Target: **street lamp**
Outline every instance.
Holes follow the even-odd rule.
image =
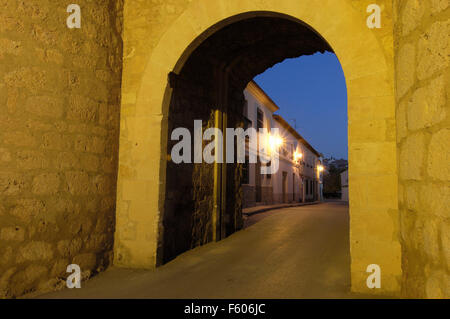
[[[317,168],[317,177],[320,181],[320,175],[324,170],[324,166],[322,165],[318,165]]]
[[[321,200],[323,200],[323,184],[322,186],[323,181],[321,181],[321,174],[324,170],[324,166],[320,164],[317,167],[318,188],[320,199]]]
[[[282,138],[280,136],[276,135],[269,135],[268,142],[270,149],[273,151],[277,150],[284,142]]]
[[[299,152],[295,151],[294,154],[294,161],[298,162],[299,160],[303,158],[303,154]]]

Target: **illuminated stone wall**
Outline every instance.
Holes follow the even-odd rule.
[[[287,15],[310,25],[327,41],[341,62],[346,79],[348,94],[350,186],[350,230],[352,265],[352,289],[357,292],[384,294],[399,293],[401,281],[401,260],[399,236],[397,155],[396,151],[394,77],[393,21],[392,0],[320,0],[315,1],[271,0],[207,0],[182,0],[146,2],[129,0],[124,3],[124,56],[121,119],[120,156],[117,195],[117,219],[115,239],[115,263],[120,266],[143,268],[156,267],[165,196],[165,172],[167,160],[167,125],[171,91],[167,84],[167,75],[171,72],[179,73],[191,54],[206,38],[230,23],[239,21],[239,15],[251,12],[274,12]],[[381,265],[383,280],[382,289],[372,290],[366,286],[367,268],[371,264]],[[377,3],[382,9],[382,28],[370,30],[366,25],[367,5]]]
[[[450,138],[449,77],[450,73],[449,62],[450,9],[449,0],[409,1],[397,0],[395,4],[396,14],[395,42],[396,62],[397,135],[399,168],[399,196],[402,251],[403,287],[404,294],[409,297],[448,298],[450,293]]]
[[[72,263],[80,264],[84,277],[104,268],[111,262],[115,216],[115,204],[122,49],[121,36],[121,1],[98,1],[76,0],[82,9],[82,29],[69,29],[66,25],[68,1],[57,0],[0,0],[0,13],[0,297],[13,297],[37,290],[51,290],[65,285],[66,267]]]
[[[447,0],[396,0],[393,8],[391,0],[159,0],[148,1],[126,0],[122,11],[122,1],[106,0],[76,0],[82,9],[82,29],[69,31],[65,23],[67,2],[60,0],[0,0],[0,192],[0,296],[12,297],[36,290],[52,289],[63,285],[67,263],[79,263],[86,275],[104,269],[111,261],[114,230],[114,262],[119,266],[147,268],[155,267],[164,208],[169,98],[172,89],[167,88],[168,73],[179,72],[191,53],[209,36],[242,13],[268,11],[288,15],[313,27],[331,46],[341,62],[347,82],[349,117],[349,159],[352,277],[352,289],[357,292],[387,294],[397,294],[402,282],[404,294],[414,297],[449,297],[449,259],[449,177],[448,56],[449,10]],[[366,267],[374,262],[382,268],[382,290],[369,290],[366,285]],[[382,28],[371,30],[366,27],[367,5],[377,2],[382,8]],[[120,162],[117,157],[120,113]],[[117,212],[115,199],[118,166]],[[122,50],[122,13],[124,22]]]

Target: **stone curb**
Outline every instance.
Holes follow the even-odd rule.
[[[260,209],[256,209],[255,211],[248,212],[244,212],[243,210],[243,215],[250,216],[261,213],[266,212],[272,210],[286,208],[304,206],[313,205],[317,204],[322,203],[321,201],[317,201],[315,202],[302,203],[290,204],[277,205],[269,206],[270,207],[264,206],[264,207]]]

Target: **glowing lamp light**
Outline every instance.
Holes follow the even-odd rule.
[[[301,158],[302,160],[303,154],[296,151],[294,154],[294,159],[295,161],[299,161]]]
[[[269,135],[268,142],[269,146],[271,150],[275,150],[279,148],[284,142],[282,138],[278,136]]]
[[[284,142],[282,138],[280,137],[275,137],[275,145],[277,148],[281,146]]]
[[[319,172],[323,172],[324,171],[324,167],[321,165],[320,164],[317,168]]]

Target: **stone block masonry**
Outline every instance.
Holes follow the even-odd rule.
[[[115,218],[115,204],[122,56],[121,25],[122,1],[110,0],[101,1],[83,0],[76,1],[82,9],[82,29],[69,29],[66,25],[68,2],[59,0],[0,0],[0,109],[0,297],[13,298],[35,291],[53,290],[65,285],[67,264],[76,263],[80,265],[85,278],[109,265],[111,261]]]
[[[450,217],[450,109],[448,99],[450,95],[449,84],[450,64],[449,59],[450,9],[449,0],[408,1],[399,0],[395,2],[396,20],[395,37],[397,92],[397,141],[399,157],[399,187],[400,233],[402,244],[403,294],[408,297],[421,298],[448,298],[450,294],[450,243],[449,239]]]
[[[108,266],[112,260],[113,240],[116,266],[152,268],[156,265],[164,213],[166,152],[168,126],[167,79],[170,73],[178,73],[194,49],[222,27],[237,23],[251,11],[297,18],[309,25],[326,39],[340,60],[347,80],[349,125],[350,203],[350,233],[352,290],[357,292],[387,294],[397,293],[400,287],[406,297],[449,297],[450,277],[449,204],[450,191],[449,94],[449,42],[450,6],[448,0],[350,0],[328,1],[285,0],[244,1],[238,0],[76,0],[81,9],[81,29],[68,29],[66,25],[68,2],[60,0],[0,0],[0,297],[13,298],[35,291],[51,290],[63,286],[68,263],[81,265],[84,278]],[[296,49],[296,41],[305,37],[283,38],[278,31],[267,44],[271,50],[257,49],[252,52],[274,55],[261,60],[260,55],[234,56],[243,65],[233,64],[243,87],[255,75],[289,56],[299,56],[287,51]],[[207,201],[199,201],[196,208],[193,246],[209,241],[206,232],[196,230],[209,229]],[[366,290],[367,265],[376,262],[382,267],[382,287],[380,291]],[[382,6],[382,29],[366,29],[366,8],[371,2]],[[227,233],[239,228],[242,191],[238,191],[226,207],[238,214],[228,220]],[[231,195],[240,182],[240,166],[227,170]],[[242,32],[236,32],[210,55],[217,58],[229,49]],[[227,98],[239,107],[241,90],[237,86],[228,91],[237,93]],[[252,36],[242,43],[256,43],[259,38]],[[196,195],[199,200],[207,189],[200,188]],[[276,23],[266,30],[272,31],[284,24]],[[207,169],[199,169],[199,177],[206,176]],[[193,68],[194,79],[203,75]],[[118,166],[120,114],[120,162]],[[215,97],[225,98],[223,89]]]

